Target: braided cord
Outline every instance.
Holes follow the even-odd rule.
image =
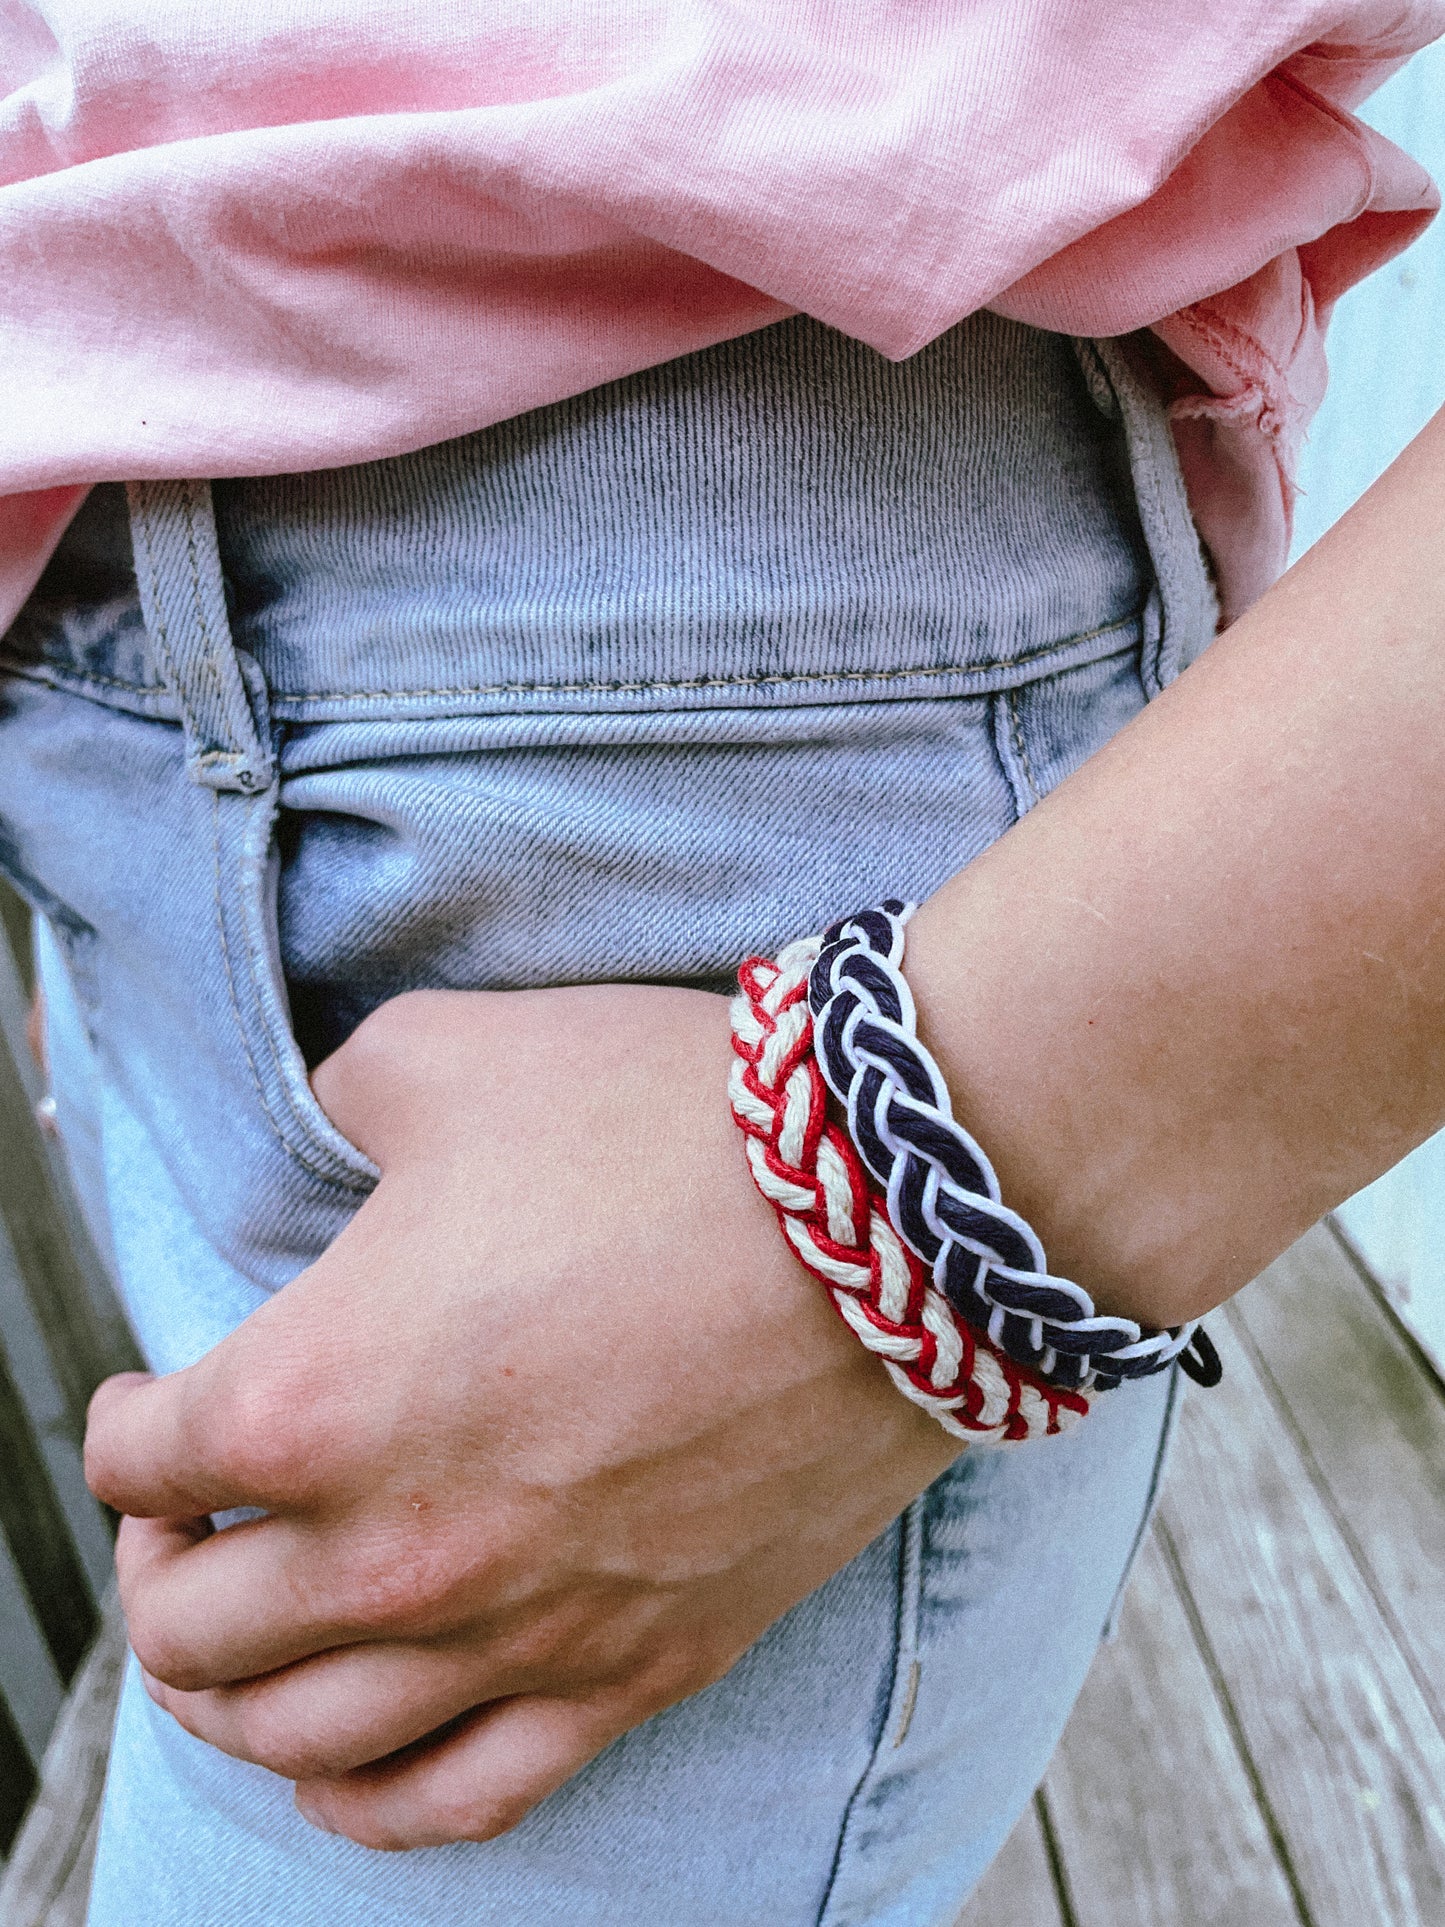
[[[879,1356],[896,1386],[958,1439],[1002,1444],[1061,1433],[1089,1410],[1089,1393],[1052,1384],[994,1350],[954,1312],[914,1253],[901,1241],[848,1136],[828,1115],[827,1090],[816,1053],[807,986],[821,940],[812,937],[789,946],[776,961],[750,958],[739,971],[740,993],[732,1004],[733,1050],[729,1094],[755,1184],[776,1212],[785,1237],[802,1264],[824,1284],[836,1309],[864,1345]]]
[[[827,1085],[847,1111],[850,1135],[868,1171],[886,1194],[888,1215],[911,1252],[929,1266],[935,1288],[968,1324],[987,1333],[994,1347],[1055,1384],[1100,1390],[1164,1369],[1179,1357],[1191,1375],[1209,1384],[1218,1376],[1217,1355],[1195,1323],[1161,1331],[1099,1312],[1082,1286],[1049,1274],[1042,1245],[1027,1222],[1002,1202],[998,1180],[983,1150],[956,1119],[940,1068],[917,1036],[915,1002],[901,970],[905,925],[914,907],[892,899],[829,927],[810,974],[809,1001],[817,1029],[817,1055]]]

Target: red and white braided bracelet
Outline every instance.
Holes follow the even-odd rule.
[[[774,1208],[794,1254],[826,1287],[836,1309],[868,1349],[878,1354],[896,1386],[956,1437],[980,1443],[1003,1443],[1059,1434],[1088,1412],[1092,1394],[1054,1385],[992,1348],[985,1335],[964,1322],[934,1285],[929,1271],[900,1239],[847,1134],[828,1114],[828,1091],[814,1049],[807,981],[822,940],[814,937],[791,944],[775,962],[757,956],[743,964],[732,1009],[733,1059],[728,1090],[734,1118],[745,1135],[747,1156],[756,1187]]]

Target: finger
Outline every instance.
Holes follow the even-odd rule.
[[[337,1777],[399,1751],[478,1706],[491,1690],[516,1691],[514,1681],[499,1674],[486,1681],[477,1654],[459,1644],[447,1650],[402,1644],[376,1645],[328,1652],[263,1678],[203,1692],[180,1692],[146,1673],[146,1687],[153,1700],[191,1734],[224,1752],[294,1780]]]
[[[221,1427],[206,1425],[196,1366],[162,1377],[127,1372],[105,1380],[92,1397],[88,1413],[84,1453],[86,1480],[95,1496],[119,1512],[146,1517],[193,1517],[247,1503],[262,1503],[239,1466],[225,1463]]]
[[[96,1495],[122,1513],[144,1517],[188,1517],[251,1504],[272,1511],[308,1508],[331,1491],[349,1439],[344,1422],[354,1406],[344,1349],[333,1326],[318,1318],[312,1301],[316,1288],[329,1285],[336,1266],[329,1252],[192,1366],[162,1377],[125,1373],[104,1381],[91,1400],[85,1446],[86,1477]]]
[[[289,1521],[269,1517],[213,1531],[208,1520],[123,1519],[116,1547],[117,1580],[131,1643],[144,1668],[158,1679],[181,1690],[198,1691],[269,1673],[319,1652],[374,1636],[374,1631],[348,1618],[330,1594],[332,1567],[319,1536]]]
[[[450,1732],[399,1755],[338,1778],[298,1781],[296,1807],[312,1824],[374,1849],[396,1850],[491,1839],[517,1825],[531,1809],[568,1780],[617,1737],[657,1709],[632,1705],[617,1690],[582,1701],[526,1695],[479,1708]]]
[[[150,1516],[193,1517],[243,1502],[242,1495],[207,1462],[194,1423],[186,1371],[159,1378],[143,1373],[123,1373],[103,1381],[90,1400],[85,1441],[85,1474],[95,1496],[119,1512]]]
[[[335,1051],[317,1065],[309,1077],[313,1094],[336,1128],[384,1171],[392,1164],[394,1152],[416,1138],[420,1126],[424,1139],[438,1128],[433,1097],[437,1072],[454,1073],[456,1042],[453,1026],[440,1020],[441,1014],[467,1008],[484,993],[464,993],[469,1002],[461,1004],[462,993],[422,989],[394,996],[372,1011]]]

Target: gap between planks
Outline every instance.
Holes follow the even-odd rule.
[[[1044,1785],[1074,1927],[1409,1927],[1432,1927],[1445,1917],[1445,1740],[1440,1721],[1445,1643],[1445,1393],[1327,1226],[1308,1234],[1212,1323],[1229,1366],[1226,1387],[1188,1401],[1158,1534],[1141,1556],[1115,1645],[1103,1648]],[[1030,1812],[962,1916],[958,1927],[1021,1921],[1056,1927],[1062,1916],[1036,1813]]]
[[[119,1604],[113,1588],[103,1604],[101,1630],[79,1673],[46,1751],[39,1793],[0,1878],[0,1922],[5,1927],[84,1927],[111,1733],[127,1649]]]

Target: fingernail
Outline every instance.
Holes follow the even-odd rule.
[[[296,1810],[307,1823],[318,1830],[334,1836],[339,1830],[322,1816],[321,1812],[303,1799],[298,1791],[295,1797]]]

